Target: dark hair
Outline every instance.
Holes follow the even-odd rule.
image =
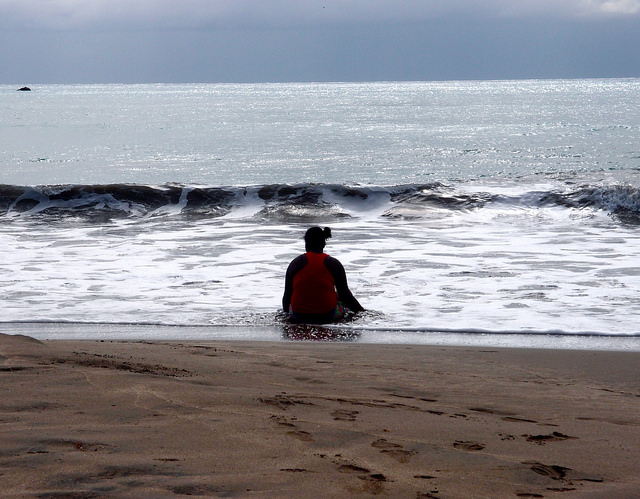
[[[312,251],[316,252],[321,251],[324,249],[326,243],[326,239],[331,238],[331,229],[327,227],[323,228],[315,226],[317,227],[312,227],[307,230],[304,237],[306,251]]]

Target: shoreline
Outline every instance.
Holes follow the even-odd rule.
[[[332,342],[254,341],[176,341],[44,340],[0,334],[0,373],[3,396],[0,405],[0,487],[8,497],[49,497],[66,494],[75,497],[174,497],[178,496],[288,497],[634,497],[640,490],[640,352],[631,352]]]
[[[564,333],[557,331],[517,331],[451,330],[371,327],[309,326],[284,324],[264,325],[210,325],[206,324],[184,325],[158,324],[59,322],[52,321],[36,322],[0,322],[0,334],[24,334],[42,341],[226,341],[286,342],[293,341],[327,342],[388,345],[443,346],[576,350],[640,352],[640,334]]]

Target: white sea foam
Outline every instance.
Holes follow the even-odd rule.
[[[636,228],[618,225],[602,214],[576,224],[569,210],[540,209],[534,211],[453,214],[439,219],[394,221],[357,219],[337,220],[332,223],[335,236],[327,247],[347,268],[352,290],[372,313],[353,324],[370,327],[446,329],[482,329],[488,331],[561,330],[566,332],[639,333],[636,319],[640,306],[637,298],[639,243]],[[275,224],[233,219],[199,220],[188,224],[166,217],[158,220],[126,220],[104,226],[57,227],[53,230],[27,228],[22,236],[2,230],[3,245],[12,247],[3,260],[3,321],[34,320],[184,324],[273,324],[279,310],[285,266],[301,249],[305,224]]]

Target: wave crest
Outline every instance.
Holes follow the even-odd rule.
[[[436,212],[460,212],[478,210],[496,204],[522,208],[536,209],[547,206],[605,211],[625,222],[640,224],[640,188],[624,185],[584,186],[566,191],[526,192],[512,197],[489,192],[468,192],[437,182],[428,184],[412,184],[392,186],[349,186],[337,184],[277,184],[242,187],[190,186],[174,184],[155,186],[125,184],[30,186],[0,185],[0,217],[74,217],[90,221],[120,218],[171,215],[212,218],[224,216],[242,208],[249,208],[242,213],[270,220],[288,220],[321,221],[369,213],[391,218],[425,218]]]
[[[584,209],[589,208],[605,211],[627,222],[640,223],[640,189],[629,185],[606,185],[602,186],[584,186],[564,193],[552,192],[544,194],[541,199],[541,204],[554,204],[570,208]]]

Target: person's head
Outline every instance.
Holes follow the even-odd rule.
[[[317,252],[321,253],[324,248],[326,243],[326,239],[331,238],[331,229],[327,227],[323,228],[317,226],[309,228],[305,234],[304,238],[305,242],[305,248],[307,252]]]

